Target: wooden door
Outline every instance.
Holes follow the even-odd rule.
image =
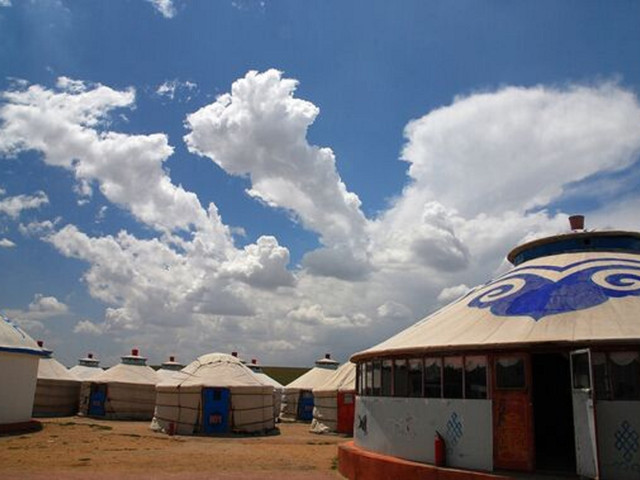
[[[525,471],[532,471],[534,467],[534,435],[533,412],[531,396],[531,371],[529,354],[502,354],[493,356],[492,381],[494,460],[494,469],[503,469]]]
[[[355,408],[355,391],[340,392],[339,390],[337,398],[338,413],[337,418],[337,432],[349,435],[353,435]]]

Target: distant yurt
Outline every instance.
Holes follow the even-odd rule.
[[[184,368],[184,365],[179,362],[175,361],[175,356],[170,356],[168,361],[163,362],[160,367],[156,372],[158,379],[158,383],[166,379],[168,379],[174,376],[176,372],[178,372]]]
[[[286,386],[284,392],[282,399],[281,415],[280,418],[284,421],[312,421],[313,417],[314,398],[312,393],[313,389],[323,384],[332,376],[340,363],[330,358],[332,357],[327,353],[324,358],[319,359],[315,363],[315,367],[310,370]]]
[[[104,371],[99,365],[99,360],[94,358],[93,353],[88,353],[86,357],[78,360],[78,365],[73,366],[69,371],[82,380],[88,380],[101,373]]]
[[[121,357],[121,363],[88,380],[82,382],[81,389],[79,414],[100,418],[122,420],[152,420],[155,404],[155,387],[158,380],[156,372],[150,367],[146,365],[146,358],[139,355],[138,349],[133,349],[130,355]]]
[[[511,251],[507,257],[514,267],[497,278],[471,290],[467,294],[391,338],[350,358],[358,367],[355,443],[340,448],[340,472],[349,479],[359,478],[357,468],[363,469],[375,454],[379,470],[403,479],[403,464],[393,457],[431,464],[438,463],[461,469],[488,471],[552,472],[589,478],[627,480],[640,479],[640,232],[623,231],[585,231],[582,216],[571,217],[572,231],[524,243]]]
[[[310,431],[317,433],[338,433],[352,435],[354,422],[356,379],[356,365],[348,361],[339,367],[325,383],[313,389],[314,404],[313,415]]]
[[[78,412],[80,385],[82,381],[52,356],[53,351],[45,349],[47,356],[40,359],[38,368],[37,381],[32,416],[37,417],[50,417],[73,416]],[[43,346],[42,342],[38,341],[39,346]]]
[[[165,433],[214,435],[234,433],[265,433],[273,429],[275,425],[273,410],[273,387],[262,383],[239,359],[231,355],[220,353],[211,353],[200,357],[170,379],[163,381],[156,386],[157,393],[155,414],[151,428]]]
[[[39,359],[45,355],[37,343],[8,318],[0,313],[0,432],[6,432],[21,429],[31,421],[33,402],[36,385]]]
[[[273,386],[274,390],[273,394],[274,400],[273,402],[274,406],[274,418],[279,418],[284,388],[281,384],[267,374],[263,372],[262,367],[258,364],[257,359],[252,359],[250,363],[246,365],[262,383]]]

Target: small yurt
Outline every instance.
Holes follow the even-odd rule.
[[[284,421],[312,421],[314,404],[313,389],[325,383],[334,373],[338,367],[339,363],[331,358],[328,352],[325,357],[315,361],[315,367],[310,370],[289,384],[285,387],[282,399],[281,415],[280,418]]]
[[[99,365],[99,360],[94,357],[93,353],[88,353],[86,357],[78,360],[78,364],[74,366],[70,370],[70,372],[80,379],[83,380],[88,380],[104,371]]]
[[[497,278],[475,288],[462,297],[379,345],[351,356],[358,368],[354,444],[341,447],[340,472],[352,480],[369,460],[368,452],[375,452],[378,460],[388,458],[387,467],[398,469],[392,476],[404,479],[399,458],[427,464],[443,464],[460,469],[564,474],[575,477],[623,480],[640,479],[640,232],[623,231],[585,231],[582,216],[570,217],[572,231],[524,243],[507,254],[513,268]]]
[[[257,359],[252,359],[250,363],[247,366],[261,382],[274,388],[273,396],[274,412],[274,418],[278,419],[280,412],[284,387],[277,381],[262,371],[262,367],[258,364]]]
[[[8,318],[1,314],[0,316],[0,432],[6,432],[20,429],[31,421],[33,401],[36,387],[39,359],[45,355],[37,343]]]
[[[339,367],[325,383],[313,389],[314,404],[313,415],[310,431],[316,433],[338,433],[352,435],[353,431],[355,404],[356,374],[356,365],[348,361]]]
[[[160,368],[156,372],[158,379],[158,383],[166,379],[168,379],[174,376],[176,372],[178,372],[184,368],[184,365],[176,361],[175,356],[170,356],[168,360],[162,363]]]
[[[155,404],[155,387],[158,380],[156,372],[150,367],[146,365],[146,358],[139,355],[138,349],[133,349],[130,355],[121,357],[121,363],[106,370],[93,378],[82,382],[80,396],[80,403],[79,414],[94,417],[119,420],[152,420]]]
[[[273,387],[262,383],[239,359],[231,355],[220,353],[212,353],[201,356],[171,378],[160,382],[156,388],[157,393],[155,415],[151,428],[165,433],[217,435],[235,433],[265,433],[273,429],[275,425],[273,410]]]
[[[54,358],[51,350],[44,350],[48,356],[40,359],[38,367],[37,381],[32,416],[37,417],[49,417],[72,416],[78,412],[79,395],[81,380]],[[43,347],[42,341],[38,341],[38,346]]]

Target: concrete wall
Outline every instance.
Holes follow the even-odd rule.
[[[410,460],[427,463],[434,463],[434,439],[436,430],[444,437],[447,448],[447,465],[460,468],[491,471],[493,466],[492,409],[490,400],[460,400],[415,398],[364,397],[358,396],[356,402],[354,441],[357,446],[367,450]]]
[[[596,406],[596,416],[601,478],[605,480],[611,479],[622,480],[636,480],[640,478],[640,401],[597,401]]]
[[[4,352],[0,351],[0,425],[14,423],[27,422],[31,420],[32,410],[36,385],[39,357],[33,355]]]

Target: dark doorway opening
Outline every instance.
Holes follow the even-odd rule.
[[[554,472],[576,472],[575,444],[569,355],[560,353],[532,354],[533,396],[532,394],[535,431],[535,456],[536,470]]]

